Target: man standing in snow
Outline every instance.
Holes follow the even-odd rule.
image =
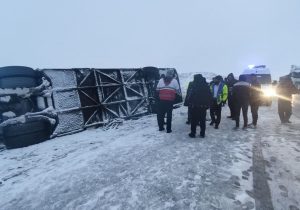
[[[250,97],[250,85],[247,81],[246,83],[246,76],[242,75],[240,75],[239,78],[239,82],[236,83],[233,88],[233,99],[235,103],[235,109],[236,107],[235,114],[236,114],[235,117],[236,125],[235,129],[238,129],[239,127],[240,119],[240,115],[241,109],[243,114],[244,124],[243,129],[246,129],[248,125],[248,118],[247,113],[248,115],[248,109]]]
[[[285,76],[280,78],[279,84],[276,91],[278,96],[278,112],[280,119],[282,123],[291,123],[290,120],[289,120],[292,114],[292,95],[295,94],[299,94],[299,91],[293,84],[290,77],[289,76]]]
[[[214,129],[218,129],[221,119],[221,113],[222,107],[226,102],[228,95],[228,90],[227,86],[223,81],[222,77],[219,75],[215,77],[213,82],[211,86],[210,87],[211,93],[213,97],[211,102],[210,111],[211,121],[210,125],[215,125]]]
[[[173,105],[176,98],[176,94],[180,94],[180,90],[178,82],[175,78],[174,80],[174,74],[173,70],[168,70],[166,74],[165,78],[161,78],[159,81],[156,89],[158,93],[158,99],[159,97],[158,104],[157,119],[159,128],[159,132],[165,130],[164,125],[164,118],[167,113],[167,133],[172,133],[171,126],[173,106]]]
[[[205,137],[206,123],[206,113],[211,101],[211,93],[208,85],[206,82],[204,76],[203,78],[201,74],[197,74],[194,76],[194,80],[191,88],[190,93],[187,97],[187,102],[190,108],[191,116],[191,133],[188,135],[192,138],[195,138],[196,130],[196,128],[200,121],[200,126],[201,130],[200,133],[200,137],[203,138]]]
[[[251,77],[251,81],[250,98],[250,105],[252,116],[252,122],[253,123],[249,124],[255,128],[256,128],[258,119],[258,112],[259,106],[261,102],[261,85],[258,80],[256,75],[254,74],[252,74]]]
[[[227,76],[226,80],[226,84],[228,88],[228,104],[230,111],[230,116],[226,117],[228,118],[230,118],[234,119],[234,103],[232,95],[232,90],[234,85],[237,81],[234,77],[233,73],[231,73]]]

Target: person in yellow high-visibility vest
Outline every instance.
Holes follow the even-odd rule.
[[[222,76],[219,75],[214,78],[210,88],[212,95],[212,101],[210,107],[210,111],[211,121],[210,125],[214,125],[214,128],[217,129],[219,128],[219,125],[221,121],[221,116],[222,106],[224,106],[228,97],[228,89],[227,85],[223,82],[223,80]]]

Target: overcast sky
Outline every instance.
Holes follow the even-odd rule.
[[[0,0],[0,66],[13,65],[22,65],[38,68],[96,67],[98,68],[155,66],[160,67],[175,67],[180,72],[208,71],[226,75],[231,72],[238,74],[249,64],[265,64],[269,66],[275,78],[288,73],[291,65],[296,64],[300,65],[300,0],[186,0],[83,0],[43,0]]]

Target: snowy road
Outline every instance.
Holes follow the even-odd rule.
[[[0,151],[0,195],[0,209],[6,210],[27,209],[177,209],[262,209],[262,206],[270,205],[277,209],[299,209],[300,193],[300,142],[299,138],[300,118],[292,117],[293,124],[284,126],[280,124],[277,114],[276,105],[272,108],[264,107],[260,109],[261,116],[257,130],[233,131],[233,122],[225,117],[228,111],[226,107],[219,131],[208,126],[207,138],[203,139],[198,138],[192,139],[188,138],[189,126],[185,125],[186,115],[186,108],[182,107],[174,112],[173,133],[169,134],[157,131],[155,116],[147,116],[135,121],[128,121],[118,128],[105,131],[101,129],[90,130],[73,135],[54,139],[40,144],[20,149]],[[263,192],[268,193],[268,189],[261,190],[257,183],[265,183],[269,189],[269,195],[257,196]],[[261,152],[262,156],[257,151]]]

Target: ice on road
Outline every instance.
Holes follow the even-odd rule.
[[[256,168],[253,159],[253,145],[258,143],[266,160],[261,160],[266,166],[267,182],[270,188],[271,201],[274,209],[299,209],[300,192],[300,142],[299,137],[300,119],[294,116],[292,125],[281,125],[277,116],[276,105],[272,108],[262,107],[260,113],[259,125],[256,131],[252,129],[233,131],[234,122],[226,118],[228,107],[224,108],[220,129],[216,130],[207,124],[207,136],[204,140],[199,138],[191,139],[187,136],[191,128],[185,124],[186,118],[186,106],[173,111],[173,133],[159,132],[156,123],[156,115],[146,116],[136,120],[127,121],[117,129],[103,130],[102,128],[89,130],[73,135],[53,139],[43,143],[19,149],[0,151],[0,209],[6,210],[27,209],[176,209],[258,209],[258,200],[264,202],[263,198],[256,198],[253,180],[253,169]]]

